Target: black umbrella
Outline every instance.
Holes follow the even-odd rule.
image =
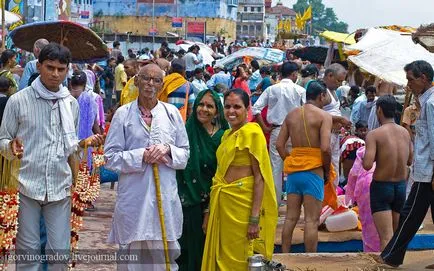
[[[44,38],[51,42],[56,42],[65,46],[72,52],[72,60],[75,62],[97,62],[108,58],[109,54],[107,46],[95,32],[88,28],[69,21],[54,21],[52,22],[39,22],[23,25],[13,30],[9,35],[16,47],[32,52],[35,41],[39,39]]]

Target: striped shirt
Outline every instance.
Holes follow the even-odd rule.
[[[0,130],[0,151],[9,159],[13,159],[14,157],[9,147],[9,142],[15,138],[20,138],[23,142],[24,148],[24,152],[21,164],[19,178],[19,189],[22,194],[33,199],[42,201],[46,199],[50,202],[63,199],[70,195],[70,189],[72,182],[72,173],[66,156],[59,156],[57,153],[59,143],[64,145],[63,140],[60,113],[59,102],[55,101],[42,99],[32,87],[27,87],[9,98],[4,114],[4,120],[1,125]],[[71,95],[66,98],[70,102],[76,129],[78,130],[79,107],[77,102]]]
[[[190,104],[194,103],[194,99],[192,100],[189,98],[194,94],[191,86],[189,82],[186,82],[186,83],[168,95],[168,103],[173,105],[180,109],[185,106],[186,99],[187,95],[189,99],[186,103]],[[188,96],[187,93],[187,87],[188,89]]]

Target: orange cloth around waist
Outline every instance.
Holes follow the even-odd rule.
[[[294,147],[289,156],[285,158],[284,165],[284,172],[289,174],[302,171],[306,171],[314,169],[323,166],[322,157],[320,148],[302,147]],[[332,181],[336,178],[336,174],[332,163],[330,166],[329,179],[328,183],[324,186],[324,195],[323,206],[328,205],[335,210],[337,209],[337,197],[335,188]]]

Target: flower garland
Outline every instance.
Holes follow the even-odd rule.
[[[16,241],[16,237],[18,226],[19,195],[18,186],[18,176],[20,164],[19,160],[8,161],[4,156],[0,156],[0,169],[2,169],[0,176],[0,254],[3,259],[0,263],[0,270],[7,270],[8,263],[7,258],[10,250],[14,248]]]
[[[99,169],[105,162],[102,148],[99,148],[92,152],[92,162],[93,166],[92,172],[90,172],[87,162],[87,146],[84,151],[85,156],[80,163],[76,181],[73,189],[71,213],[71,250],[73,254],[77,250],[79,238],[78,231],[83,227],[83,217],[86,207],[98,198],[100,190],[100,180]],[[75,262],[72,262],[71,268],[75,267]]]

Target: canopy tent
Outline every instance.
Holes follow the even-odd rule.
[[[409,34],[385,29],[377,28],[369,28],[367,31],[360,39],[357,43],[347,46],[343,49],[351,51],[353,50],[358,51],[365,51],[369,49],[387,44],[392,41],[402,36],[409,36]]]
[[[349,34],[345,33],[341,33],[332,31],[325,31],[321,33],[320,32],[320,36],[324,38],[328,41],[330,42],[334,42],[348,44],[355,44],[356,42],[354,36],[355,38],[355,33]]]
[[[216,64],[220,64],[224,66],[228,70],[241,63],[244,62],[244,59],[253,59],[257,60],[262,65],[268,65],[282,62],[286,57],[285,53],[281,50],[277,49],[266,48],[256,47],[247,47],[249,48],[244,48],[237,51],[232,54],[221,59],[217,60]]]
[[[353,49],[363,51],[357,55],[349,56],[348,60],[356,65],[363,70],[385,81],[404,87],[407,83],[406,75],[403,69],[405,65],[416,60],[423,60],[427,61],[434,66],[434,55],[418,44],[414,44],[410,35],[402,35],[398,32],[381,29],[370,29],[366,35],[356,44],[348,47]]]

